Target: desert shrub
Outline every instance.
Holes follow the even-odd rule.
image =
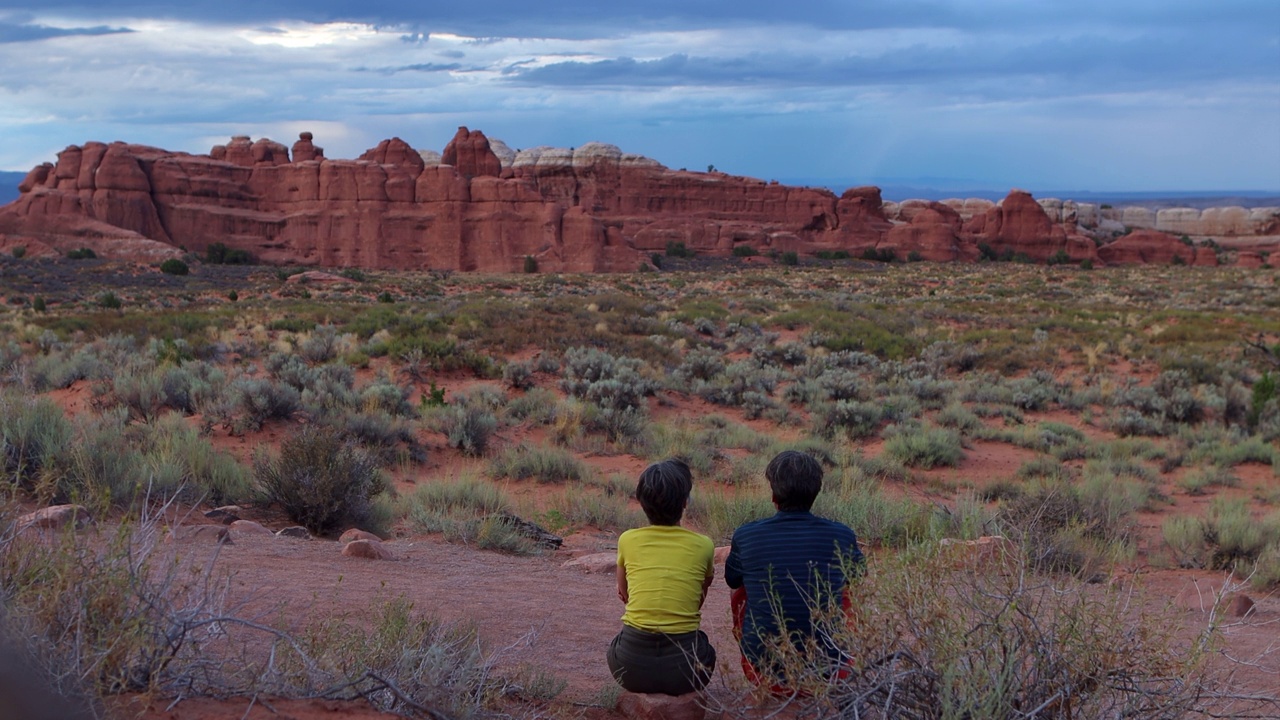
[[[710,381],[723,372],[726,366],[721,353],[715,351],[708,348],[696,348],[686,353],[681,363],[675,371],[675,375],[689,387],[693,387],[693,381]]]
[[[368,412],[358,412],[352,411],[324,416],[318,424],[335,432],[343,439],[356,444],[370,453],[382,466],[407,461],[421,464],[427,460],[427,450],[418,440],[414,428],[409,422],[381,410],[374,409]]]
[[[555,414],[555,409],[558,399],[553,391],[543,388],[532,388],[523,395],[513,398],[508,402],[504,410],[506,416],[517,421],[528,422],[534,425],[546,425],[553,421]]]
[[[224,243],[216,242],[209,245],[206,249],[205,261],[211,264],[218,264],[241,265],[253,263],[253,257],[247,251],[228,248]]]
[[[645,525],[646,521],[642,515],[628,506],[628,496],[580,489],[566,489],[551,496],[548,501],[549,511],[555,514],[561,522],[570,527],[590,527],[602,530],[620,532]]]
[[[1255,429],[1263,415],[1264,411],[1269,403],[1273,403],[1278,398],[1277,378],[1269,373],[1265,373],[1253,384],[1250,406],[1246,418],[1246,422],[1251,429]]]
[[[890,547],[903,547],[929,537],[932,508],[908,498],[894,498],[883,492],[881,483],[857,472],[846,472],[824,481],[824,489],[815,502],[813,512],[818,515],[843,523],[854,529],[861,543]]]
[[[506,364],[503,369],[503,381],[513,389],[526,390],[532,387],[534,383],[534,371],[532,363],[527,361],[513,361]]]
[[[532,478],[541,483],[558,483],[568,481],[583,481],[590,475],[587,466],[575,456],[567,451],[554,447],[535,447],[522,444],[504,451],[492,459],[489,464],[489,473],[494,477],[506,477],[518,480]]]
[[[751,392],[767,396],[772,395],[781,377],[781,372],[773,366],[763,367],[749,360],[730,363],[714,382],[699,384],[697,393],[710,403],[731,406],[738,406],[742,404],[745,394]]]
[[[217,450],[176,414],[166,414],[146,428],[140,442],[142,450],[140,466],[151,482],[149,492],[154,496],[166,498],[177,496],[191,503],[204,501],[216,506],[243,502],[251,497],[250,473],[228,453]]]
[[[1107,564],[1130,553],[1135,530],[1132,512],[1147,500],[1142,487],[1135,488],[1133,483],[1109,483],[1099,477],[1080,486],[1060,481],[1039,481],[1031,483],[1026,493],[1004,506],[1006,524],[1012,535],[1020,540],[1032,566],[1039,571],[1069,573],[1088,579],[1099,576]]]
[[[463,477],[452,480],[421,485],[402,504],[402,510],[417,531],[432,533],[441,533],[447,541],[473,544],[480,548],[516,555],[528,555],[538,552],[536,544],[528,537],[520,533],[509,520],[509,502],[501,490],[492,484],[474,477]]]
[[[413,405],[410,401],[411,392],[410,388],[396,385],[387,377],[381,375],[359,390],[359,406],[369,412],[384,412],[397,417],[413,417],[416,412]]]
[[[738,489],[732,490],[699,488],[691,495],[684,517],[702,532],[708,535],[718,545],[727,543],[736,529],[747,522],[770,516],[775,512],[768,493],[759,489]]]
[[[112,291],[106,291],[96,296],[95,303],[98,307],[105,309],[120,309],[123,304],[121,299]]]
[[[690,258],[696,255],[695,251],[687,248],[684,242],[669,241],[666,245],[665,252],[667,257],[686,258]],[[655,267],[661,267],[659,264]]]
[[[51,389],[65,388],[80,380],[105,378],[110,375],[112,368],[90,347],[82,347],[73,351],[61,348],[33,358],[26,368],[26,385],[35,392],[44,392]]]
[[[125,406],[133,417],[148,422],[156,418],[166,403],[163,378],[151,365],[131,364],[117,372],[112,381],[112,392],[118,402]]]
[[[125,521],[117,531],[99,535],[99,542],[71,541],[46,543],[24,542],[7,532],[0,542],[0,596],[5,599],[6,611],[0,631],[21,637],[58,690],[97,710],[99,701],[109,695],[152,691],[172,685],[196,663],[204,664],[194,640],[199,628],[224,609],[199,576],[178,580],[191,568],[163,558],[157,549],[161,533],[153,521]],[[96,717],[98,713],[70,714],[66,717]]]
[[[174,258],[163,261],[160,267],[161,272],[167,274],[181,276],[189,275],[189,266],[184,262]]]
[[[266,420],[276,419],[287,419],[300,409],[301,397],[297,390],[288,384],[273,382],[267,379],[241,377],[232,384],[230,390],[235,418],[227,418],[234,430],[259,429]]]
[[[127,435],[128,414],[122,407],[96,416],[83,416],[76,419],[74,441],[49,478],[50,484],[40,492],[55,502],[77,502],[94,506],[110,505],[126,506],[149,495],[154,488],[153,478],[144,472],[141,456]]]
[[[799,261],[798,253],[794,251],[785,251],[778,257],[781,264],[785,266],[793,266],[798,265]]]
[[[491,439],[498,426],[498,420],[491,410],[477,403],[463,401],[441,408],[438,416],[440,428],[446,435],[449,446],[461,450],[464,454],[477,457],[484,455]]]
[[[1009,572],[974,572],[954,566],[954,555],[921,545],[872,564],[858,586],[859,599],[851,622],[829,622],[830,637],[844,658],[861,658],[858,671],[833,680],[828,668],[784,642],[774,660],[789,687],[803,690],[787,700],[788,710],[800,717],[986,718],[1039,717],[1047,718],[1178,717],[1213,694],[1209,632],[1187,644],[1163,612],[1134,612],[1135,587],[1124,585],[1099,590],[1075,581],[1029,582],[1017,557],[1008,557]],[[713,704],[713,711],[738,709],[751,701],[735,698]],[[1250,704],[1249,712],[1265,715],[1274,702],[1267,699]],[[920,577],[931,578],[921,587]]]
[[[298,345],[298,353],[309,362],[318,364],[327,362],[337,356],[337,331],[333,325],[317,325],[314,330],[303,339]]]
[[[66,255],[67,259],[73,260],[94,259],[97,257],[95,252],[91,249],[82,247],[82,248],[72,250],[67,252]]]
[[[375,502],[375,497],[384,491],[385,483],[373,458],[330,431],[305,428],[282,442],[278,457],[261,451],[254,456],[253,478],[268,500],[279,505],[292,520],[319,535],[354,526],[376,532],[384,521]]]
[[[437,532],[426,518],[431,516],[465,514],[469,516],[482,516],[509,510],[509,502],[497,485],[472,477],[464,477],[448,481],[425,483],[418,486],[406,501],[405,514],[427,532]]]
[[[1121,437],[1140,436],[1161,436],[1167,434],[1167,427],[1161,419],[1151,417],[1133,409],[1121,409],[1110,416],[1105,424],[1107,428]]]
[[[852,439],[868,437],[874,434],[885,417],[882,405],[872,402],[848,401],[842,400],[822,405],[814,410],[814,429],[816,434],[829,439],[838,434],[843,434]]]
[[[900,461],[905,465],[927,469],[939,466],[957,466],[964,455],[959,434],[946,428],[926,427],[920,429],[908,428],[900,428],[889,434],[885,444],[885,451],[890,457]]]
[[[11,390],[0,390],[0,459],[6,479],[10,484],[28,490],[34,490],[39,479],[46,469],[51,469],[69,448],[73,436],[72,427],[60,409],[48,399],[30,397]]]
[[[1192,469],[1178,479],[1177,485],[1190,495],[1203,495],[1206,488],[1219,487],[1235,487],[1239,485],[1239,478],[1234,475],[1229,468],[1218,466],[1211,466]]]
[[[588,400],[603,408],[623,409],[642,406],[645,395],[652,395],[657,385],[640,374],[642,362],[635,358],[617,357],[595,348],[577,347],[565,352],[562,387],[571,396]]]
[[[936,421],[943,427],[950,428],[967,435],[984,426],[979,417],[959,402],[953,402],[945,407],[937,414]]]

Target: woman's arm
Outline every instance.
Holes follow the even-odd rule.
[[[625,604],[629,601],[629,590],[625,568],[621,565],[616,565],[616,571],[617,591],[619,599]]]
[[[704,578],[701,595],[699,603],[699,610],[703,607],[708,594],[709,588],[714,579],[714,565],[710,565],[708,568],[708,573]]]

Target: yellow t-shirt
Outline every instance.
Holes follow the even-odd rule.
[[[622,620],[624,624],[641,630],[674,634],[694,631],[699,628],[702,587],[706,578],[714,574],[713,558],[714,546],[710,538],[678,526],[662,526],[653,525],[626,531],[618,539],[618,565],[625,570],[629,597]]]

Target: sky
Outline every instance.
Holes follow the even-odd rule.
[[[351,158],[393,135],[420,149],[441,150],[461,124],[519,148],[541,145],[573,147],[595,140],[651,157],[672,168],[716,169],[763,179],[948,188],[1107,191],[1280,191],[1280,0],[543,0],[403,0],[399,2],[318,0],[0,1],[0,170],[27,170],[72,144],[119,140],[200,154],[238,134],[291,143],[306,129],[331,158]]]

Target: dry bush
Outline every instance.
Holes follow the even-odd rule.
[[[366,452],[345,442],[333,431],[306,428],[282,442],[278,457],[261,452],[255,455],[253,469],[254,478],[267,499],[279,505],[292,520],[318,534],[354,527],[375,531],[385,522],[385,517],[375,499],[385,489],[385,481],[378,469],[376,460]]]
[[[814,649],[779,643],[772,656],[786,685],[805,693],[785,700],[795,717],[923,720],[998,718],[1066,719],[1212,717],[1273,717],[1280,707],[1275,698],[1236,694],[1210,664],[1217,630],[1215,618],[1191,638],[1179,633],[1180,623],[1170,622],[1166,610],[1146,611],[1141,588],[1126,584],[1089,585],[1076,580],[1032,575],[1015,550],[978,569],[933,546],[919,545],[895,555],[877,556],[866,576],[851,585],[852,609],[848,623],[822,623],[831,630],[822,641],[834,643],[850,671],[847,677],[834,676],[826,656],[816,662]],[[770,702],[757,690],[752,698],[724,687],[705,694],[705,704],[733,719],[768,715]]]

